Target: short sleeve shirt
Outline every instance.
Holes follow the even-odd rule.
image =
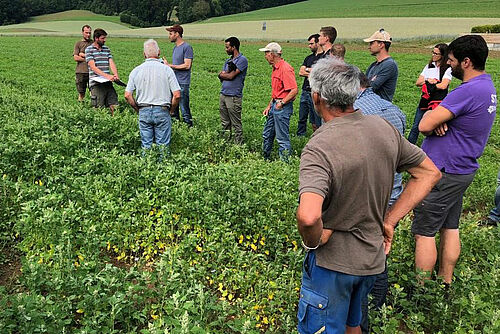
[[[223,71],[228,71],[228,66],[230,62],[234,63],[237,69],[241,72],[232,80],[223,80],[222,83],[221,94],[228,96],[242,97],[243,93],[244,81],[247,73],[248,63],[247,58],[240,53],[236,58],[230,58],[226,60],[223,66]]]
[[[448,110],[454,115],[453,119],[447,122],[448,130],[444,136],[431,135],[425,138],[423,143],[422,148],[440,170],[452,174],[471,174],[479,168],[477,160],[482,154],[487,142],[496,115],[497,103],[496,91],[490,76],[486,74],[482,74],[462,84],[448,94],[440,105]]]
[[[140,65],[133,69],[129,76],[126,91],[131,93],[136,90],[136,100],[138,105],[143,105],[145,104],[163,106],[171,104],[172,92],[180,90],[180,87],[173,71],[170,67],[165,65],[161,60],[153,58],[148,58]]]
[[[395,61],[390,57],[389,57],[379,62],[375,62],[370,65],[366,71],[366,75],[368,78],[373,91],[387,101],[392,102],[392,101],[396,88],[398,76],[398,67]]]
[[[193,49],[187,42],[183,42],[180,46],[174,46],[172,56],[172,64],[177,65],[183,64],[185,59],[189,59],[193,60],[194,58]],[[181,84],[190,84],[191,78],[191,68],[188,70],[173,70],[180,85]]]
[[[85,49],[85,56],[87,64],[92,60],[94,61],[96,67],[108,74],[110,74],[109,59],[113,58],[112,57],[110,50],[107,46],[103,45],[101,49],[98,49],[92,44]],[[89,85],[91,87],[98,83],[92,79],[100,76],[89,68]]]
[[[436,79],[442,81],[442,79],[447,79],[451,81],[452,80],[451,67],[448,67],[444,74],[442,78],[440,78],[440,68],[438,67],[436,62],[432,62],[434,67],[429,67],[429,64],[426,65],[420,75],[421,76],[423,76],[425,80],[430,79]]]
[[[316,250],[317,266],[352,275],[372,275],[382,273],[385,267],[385,258],[383,242],[383,222],[392,189],[394,174],[418,165],[425,159],[425,154],[421,149],[407,141],[390,123],[378,116],[364,115],[358,111],[342,117],[336,118],[322,125],[312,136],[301,154],[299,181],[299,194],[310,192],[323,196],[322,219],[324,228],[332,229],[333,233],[328,242]]]
[[[302,66],[304,66],[307,68],[311,68],[317,61],[323,57],[323,53],[321,53],[317,55],[313,53],[305,58],[303,64],[302,62]],[[308,78],[306,77],[305,76],[304,81],[302,86],[302,90],[308,91],[312,91],[311,90]]]
[[[272,77],[272,99],[281,99],[286,97],[291,90],[297,88],[294,70],[292,66],[282,59],[282,60],[273,66]]]
[[[85,53],[85,49],[90,45],[93,43],[92,42],[84,40],[80,40],[82,41],[79,41],[75,44],[74,49],[73,55],[78,55],[81,53]],[[86,61],[78,61],[76,65],[76,69],[75,72],[78,73],[88,73],[88,67]]]

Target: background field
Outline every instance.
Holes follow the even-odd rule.
[[[278,161],[266,162],[260,157],[262,124],[261,113],[269,98],[271,69],[257,48],[260,43],[243,43],[241,50],[250,60],[244,95],[243,120],[246,145],[241,147],[225,142],[219,135],[218,97],[220,84],[216,76],[226,57],[222,42],[191,41],[195,52],[191,97],[195,127],[189,130],[176,122],[173,127],[172,157],[160,164],[155,153],[141,159],[137,116],[123,101],[123,88],[117,87],[121,106],[113,118],[105,111],[94,111],[87,103],[77,104],[74,85],[73,38],[39,37],[1,37],[0,42],[0,216],[0,333],[63,332],[86,333],[294,333],[303,253],[295,222],[299,154],[308,139],[292,136],[293,156],[289,165]],[[500,329],[500,230],[476,226],[492,205],[500,152],[500,136],[497,118],[489,143],[481,160],[481,167],[465,198],[465,211],[461,223],[463,247],[450,299],[446,298],[439,283],[432,281],[424,287],[416,284],[413,269],[413,239],[409,230],[409,218],[401,223],[390,260],[390,292],[387,307],[372,316],[376,333],[498,333]],[[419,46],[395,47],[392,54],[399,65],[400,74],[394,102],[402,108],[411,123],[419,94],[414,82],[429,58],[429,49]],[[120,39],[109,37],[108,42],[122,78],[126,81],[129,72],[142,61],[142,39]],[[284,57],[297,69],[308,52],[303,45],[284,44]],[[365,69],[373,58],[357,46],[348,44],[347,60]],[[489,59],[487,69],[494,79],[496,87],[500,87],[500,59]],[[165,40],[159,40],[163,52],[170,59],[172,44]],[[298,104],[297,100],[291,123],[291,134],[296,131]],[[58,53],[46,45],[57,46]]]
[[[500,2],[492,0],[479,0],[472,3],[464,1],[458,1],[452,2],[448,0],[424,1],[419,2],[412,0],[391,0],[382,2],[369,0],[309,0],[288,5],[258,10],[250,12],[224,16],[207,20],[209,22],[249,21],[314,18],[325,18],[388,17],[500,17]]]

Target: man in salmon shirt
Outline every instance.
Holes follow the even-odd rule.
[[[289,134],[289,126],[290,118],[293,112],[293,103],[298,91],[294,70],[281,56],[282,52],[281,46],[278,43],[272,42],[265,47],[258,50],[265,53],[265,58],[272,67],[272,98],[262,114],[268,117],[263,130],[263,154],[265,159],[269,159],[273,145],[275,136],[279,146],[279,155],[281,160],[287,162],[291,149]]]

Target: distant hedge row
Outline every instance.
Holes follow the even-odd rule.
[[[500,24],[495,24],[497,25],[485,25],[472,27],[471,32],[472,33],[500,33]]]

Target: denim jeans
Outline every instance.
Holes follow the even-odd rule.
[[[489,219],[490,219],[495,222],[500,222],[500,169],[497,178],[497,188],[495,194],[495,207],[490,211],[489,215]]]
[[[366,334],[370,333],[370,330],[368,314],[369,306],[372,309],[379,310],[384,304],[386,300],[386,296],[388,291],[388,277],[387,262],[385,269],[383,273],[376,275],[376,279],[373,287],[370,292],[372,299],[369,305],[367,296],[362,300],[361,305],[362,314],[361,327],[362,333]]]
[[[415,144],[418,140],[418,138],[420,133],[418,127],[421,120],[425,112],[421,109],[417,107],[415,115],[413,124],[407,139],[410,143]]]
[[[181,96],[178,107],[175,108],[173,112],[173,117],[177,119],[178,120],[180,120],[179,112],[179,108],[181,110],[182,116],[183,121],[189,126],[193,126],[192,120],[192,116],[191,116],[189,96],[190,84],[179,84],[181,89]]]
[[[300,100],[299,117],[297,133],[297,136],[302,136],[306,134],[307,128],[307,122],[309,116],[309,122],[317,127],[322,125],[321,119],[314,109],[314,106],[312,101],[311,92],[309,91],[303,90],[301,94]]]
[[[284,105],[281,110],[274,109],[276,104],[274,101],[269,112],[262,134],[263,140],[263,153],[265,160],[270,158],[275,136],[279,146],[279,155],[281,160],[288,161],[288,156],[291,151],[291,145],[289,135],[289,124],[291,116],[293,112],[293,102],[290,102]]]
[[[171,119],[168,108],[164,107],[156,106],[154,107],[144,107],[139,110],[139,120],[138,120],[142,146],[143,149],[150,149],[154,140],[158,146],[163,146],[168,152],[168,148],[171,138]]]
[[[403,190],[402,179],[402,174],[400,173],[395,173],[394,177],[394,181],[392,190],[389,202],[389,206],[392,206],[397,199],[398,199],[401,194]]]

